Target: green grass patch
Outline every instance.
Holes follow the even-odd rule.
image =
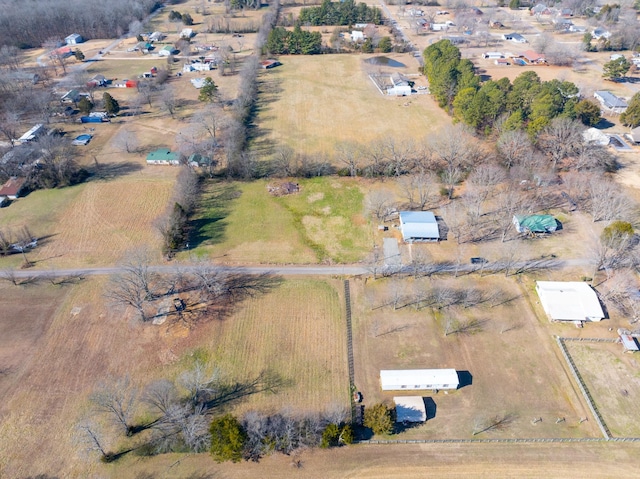
[[[362,214],[364,196],[357,183],[347,178],[316,178],[300,181],[301,192],[289,196],[275,197],[268,193],[266,180],[247,183],[235,183],[215,182],[206,186],[200,207],[192,220],[191,253],[201,256],[223,256],[229,261],[267,263],[287,263],[352,262],[360,260],[366,253],[371,242],[370,226]]]

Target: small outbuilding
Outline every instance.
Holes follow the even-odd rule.
[[[536,281],[536,291],[540,299],[541,305],[551,320],[556,321],[576,321],[580,322],[591,321],[600,321],[605,318],[604,313],[596,292],[586,282],[568,282]]]
[[[632,352],[632,353],[640,351],[640,348],[637,341],[635,337],[630,334],[623,332],[619,332],[620,341],[623,346],[625,352]]]
[[[84,42],[84,40],[82,36],[76,33],[73,33],[65,38],[65,43],[68,45],[75,45],[80,44]]]
[[[396,408],[396,423],[408,423],[425,422],[427,418],[426,406],[423,397],[419,396],[402,396],[398,397],[393,397]]]
[[[504,34],[503,37],[504,40],[511,41],[517,43],[527,43],[527,40],[521,35],[517,33],[511,33],[507,34]]]
[[[434,214],[432,212],[414,211],[405,211],[399,213],[400,223],[400,227],[404,241],[408,243],[419,242],[434,242],[440,240],[440,234],[438,224]]]
[[[36,124],[19,138],[18,137],[17,142],[21,144],[26,143],[32,141],[36,139],[40,136],[45,133],[46,130],[43,124]]]
[[[519,233],[533,234],[551,233],[557,231],[558,224],[555,218],[550,215],[532,215],[528,216],[518,215],[514,215],[512,222]]]
[[[260,64],[261,68],[266,69],[271,69],[281,65],[282,64],[278,61],[273,59],[268,59],[260,62]]]
[[[177,50],[171,45],[167,45],[158,51],[158,55],[161,56],[169,56],[174,54]]]
[[[455,369],[414,369],[410,370],[380,370],[381,389],[385,391],[402,390],[456,390],[459,386],[459,378]]]

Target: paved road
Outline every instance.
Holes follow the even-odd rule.
[[[347,276],[374,275],[374,268],[364,265],[353,264],[343,265],[269,265],[254,266],[244,265],[239,266],[211,263],[212,266],[217,266],[225,270],[257,275],[268,273],[285,276],[298,276],[302,275],[317,276]],[[98,267],[94,268],[83,268],[44,270],[29,269],[11,271],[17,277],[24,278],[35,277],[96,276],[117,274],[125,271],[125,267]],[[565,260],[550,258],[539,259],[515,262],[510,265],[509,269],[514,272],[519,270],[526,271],[549,269],[557,269],[580,266],[585,267],[594,264],[587,258],[576,258]],[[488,272],[496,272],[505,270],[505,262],[492,262],[485,265],[458,264],[426,265],[423,269],[423,273],[436,273],[445,274],[468,273],[482,270]],[[200,267],[177,263],[173,265],[159,265],[151,266],[150,270],[160,273],[169,273],[178,270],[188,271]],[[396,267],[381,267],[375,268],[375,274],[392,273],[390,272],[411,274],[414,270],[412,266],[405,265]]]

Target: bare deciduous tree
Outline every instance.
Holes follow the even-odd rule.
[[[129,376],[103,383],[91,394],[90,399],[97,411],[108,414],[110,418],[127,436],[131,436],[135,432],[135,427],[133,423],[136,401],[138,394],[137,388],[132,385]]]

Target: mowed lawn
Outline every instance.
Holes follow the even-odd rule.
[[[370,57],[365,55],[319,55],[315,56],[280,56],[281,66],[263,73],[260,78],[265,84],[263,89],[274,91],[262,97],[256,122],[258,126],[274,144],[287,144],[301,154],[323,153],[332,156],[336,144],[343,141],[354,141],[364,144],[381,137],[390,136],[399,141],[406,139],[423,139],[451,121],[427,94],[403,98],[387,97],[380,94],[364,70],[364,60]],[[407,55],[407,63],[414,61]]]
[[[275,198],[267,191],[268,181],[256,181],[249,183],[212,183],[207,186],[200,208],[194,217],[191,243],[192,253],[201,256],[209,255],[230,263],[283,263],[354,262],[363,258],[371,244],[371,227],[363,214],[363,194],[357,180],[346,178],[316,178],[299,181],[300,193]]]
[[[213,325],[200,347],[210,352],[210,361],[219,367],[225,376],[235,381],[251,380],[265,370],[275,374],[282,380],[282,386],[274,393],[267,392],[248,397],[236,405],[237,412],[249,409],[256,409],[264,411],[278,411],[288,409],[298,412],[315,412],[324,410],[331,405],[338,404],[347,408],[349,403],[349,388],[346,353],[346,329],[341,296],[338,292],[343,283],[336,281],[310,280],[291,280],[282,283],[270,293],[246,301],[232,317]]]

